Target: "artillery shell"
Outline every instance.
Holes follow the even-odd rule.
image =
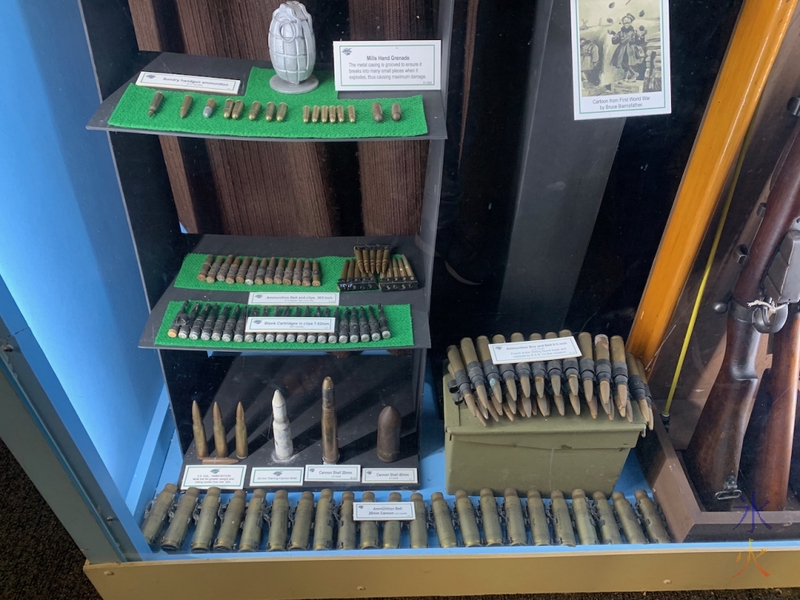
[[[201,334],[209,315],[212,304],[206,304],[195,320],[190,330],[189,339],[196,340],[200,339]]]
[[[257,101],[254,101],[248,113],[249,120],[254,121],[258,118],[260,111],[262,107],[261,103]]]
[[[383,110],[382,106],[379,102],[375,102],[372,107],[372,112],[373,118],[375,122],[383,122]]]
[[[230,119],[231,117],[234,105],[234,99],[227,98],[225,102],[223,109],[223,118]]]
[[[309,123],[310,119],[310,107],[306,104],[303,108],[302,119],[304,123]]]
[[[445,548],[457,547],[457,543],[450,507],[440,492],[434,492],[431,496],[431,502],[435,528],[440,547]]]
[[[287,115],[288,107],[287,103],[281,102],[278,106],[276,118],[276,121],[281,122],[285,120]]]
[[[203,110],[203,118],[210,118],[213,114],[216,107],[216,100],[213,98],[209,98]]]
[[[399,412],[394,406],[386,406],[381,412],[379,416],[377,430],[377,454],[379,459],[384,462],[390,463],[395,461],[399,457],[400,449],[401,422],[402,420]]]
[[[313,494],[309,491],[304,491],[296,507],[288,550],[306,550],[309,545],[309,540],[314,510],[314,501]]]
[[[337,123],[337,113],[336,106],[332,104],[329,108],[329,122],[333,124]]]
[[[402,117],[402,109],[400,103],[393,103],[391,108],[392,120],[395,121],[399,121]]]
[[[400,547],[401,525],[401,521],[385,521],[383,524],[383,541],[382,545],[383,549],[396,549]],[[403,498],[399,492],[391,492],[389,495],[389,502],[400,502]]]
[[[271,102],[267,102],[265,109],[265,121],[271,121],[275,118],[275,114],[276,106],[273,102],[269,101]]]
[[[289,460],[293,454],[293,440],[290,428],[287,411],[286,402],[280,391],[276,390],[273,395],[272,404],[273,421],[274,451],[273,458],[280,462]]]
[[[379,534],[378,523],[375,521],[363,521],[359,523],[359,549],[375,549],[379,548]],[[375,497],[373,492],[367,491],[362,494],[362,502],[375,502]]]
[[[241,99],[234,102],[233,108],[231,112],[231,118],[235,120],[239,120],[244,109],[244,103]]]
[[[164,96],[162,92],[156,91],[154,95],[148,110],[148,117],[153,117],[158,110],[163,100]]]
[[[264,280],[264,284],[273,284],[277,269],[276,262],[277,262],[275,257],[271,257],[265,271]],[[279,282],[282,278],[282,271],[281,273],[281,277],[279,277]],[[280,267],[283,269],[283,266]]]
[[[251,552],[258,551],[260,547],[263,527],[263,518],[266,493],[264,489],[259,489],[254,492],[248,505],[243,527],[238,552]]]
[[[169,337],[173,338],[177,337],[180,330],[182,326],[186,324],[187,318],[186,308],[190,301],[184,301],[168,331],[167,334]]]
[[[259,258],[253,257],[245,274],[244,284],[248,285],[253,285],[259,262]]]
[[[656,543],[670,543],[671,541],[655,504],[644,490],[637,490],[634,495],[638,503],[639,510],[643,518],[644,524],[651,542]]]
[[[195,445],[195,454],[199,460],[208,456],[207,442],[206,435],[199,408],[198,403],[193,400],[192,407],[192,415],[193,433]]]
[[[226,281],[226,277],[231,266],[235,258],[233,254],[229,254],[217,272],[216,279],[218,282],[222,282]]]
[[[208,254],[198,274],[197,279],[202,282],[205,281],[211,267],[214,261],[214,254]]]
[[[463,490],[457,490],[455,494],[456,499],[455,503],[459,526],[463,543],[467,547],[482,546],[481,539],[475,514],[474,507],[471,500]]]
[[[485,540],[487,546],[503,546],[503,535],[496,501],[493,493],[491,489],[485,488],[480,491],[479,507],[480,506],[483,529]]]
[[[328,550],[333,548],[333,491],[330,489],[323,489],[317,502],[314,526],[313,544],[312,545],[313,550]]]
[[[218,403],[216,401],[213,406],[213,430],[216,456],[219,458],[226,458],[228,454],[226,435],[221,413]]]
[[[339,123],[344,123],[345,121],[344,109],[343,105],[338,105],[336,108],[337,111],[337,115]]]
[[[161,549],[172,552],[180,550],[183,544],[188,528],[190,522],[196,506],[199,490],[194,487],[190,487],[179,501],[168,528],[161,542]]]
[[[628,543],[637,544],[646,544],[647,540],[642,530],[639,522],[630,503],[624,495],[620,492],[613,492],[612,497],[613,505],[623,532]]]
[[[205,279],[206,283],[213,283],[216,279],[216,277],[225,259],[223,256],[218,256],[214,261]]]
[[[415,510],[415,516],[414,520],[410,522],[409,526],[410,538],[410,547],[416,549],[428,547],[427,518],[427,510],[421,494],[415,492],[411,496],[411,501],[413,502]]]
[[[340,507],[340,518],[337,536],[337,549],[342,550],[352,550],[356,548],[356,525],[353,518],[353,514],[354,496],[353,492],[347,491],[342,493],[342,499]]]
[[[173,502],[178,489],[175,484],[168,483],[157,496],[142,525],[142,533],[148,544],[154,545]]]
[[[321,105],[321,114],[320,119],[321,123],[326,123],[328,122],[329,112],[329,108],[327,105],[323,105],[322,107]]]
[[[506,526],[508,541],[509,545],[514,546],[527,545],[527,537],[521,503],[516,490],[513,488],[507,488],[504,493],[504,510],[506,518]]]
[[[284,490],[278,490],[275,495],[271,509],[270,516],[270,524],[267,545],[267,551],[282,551],[286,550],[288,530],[288,522],[289,508],[288,493]]]
[[[349,122],[351,123],[355,123],[356,121],[356,115],[355,108],[353,105],[349,105],[348,108],[348,114]]]
[[[240,401],[237,406],[235,429],[235,438],[236,454],[237,458],[242,459],[246,458],[248,455],[248,437],[243,406]]]
[[[226,508],[213,548],[214,552],[231,552],[235,546],[238,533],[243,519],[245,507],[246,495],[245,490],[236,490]]]
[[[607,544],[621,544],[622,542],[619,529],[610,505],[605,495],[601,492],[595,492],[593,495],[594,504],[598,518],[602,543]]]
[[[551,511],[553,524],[555,543],[559,545],[574,547],[576,545],[576,541],[568,506],[561,491],[555,490],[551,492]]]
[[[320,119],[320,108],[318,105],[314,105],[312,113],[312,123],[317,123]]]
[[[183,99],[179,114],[181,119],[185,118],[188,114],[192,105],[193,101],[193,97],[187,94]]]
[[[194,534],[190,543],[190,549],[192,553],[206,553],[210,551],[217,520],[217,515],[220,502],[220,488],[216,487],[210,487],[207,491],[202,503]]]
[[[572,508],[579,540],[581,545],[593,545],[598,544],[598,539],[594,521],[589,504],[584,491],[577,489],[572,492]]]
[[[233,309],[232,313],[225,323],[224,329],[221,337],[222,341],[226,342],[230,342],[232,339],[236,324],[238,320],[238,316],[241,310],[241,307],[237,305]]]
[[[322,458],[324,464],[336,464],[339,459],[338,436],[338,427],[335,409],[334,390],[332,379],[330,377],[326,377],[323,382],[322,391]]]
[[[278,262],[274,275],[272,283],[276,285],[282,285],[284,280],[284,276],[286,264],[285,258],[281,257]]]
[[[545,508],[540,493],[536,490],[529,490],[527,494],[527,510],[530,523],[533,545],[538,546],[550,545],[551,541],[549,528]]]

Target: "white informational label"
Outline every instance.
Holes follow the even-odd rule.
[[[299,317],[295,318],[273,317],[248,317],[246,325],[246,332],[251,333],[279,333],[302,332],[327,333],[334,333],[335,322],[335,318],[322,318],[324,317],[313,318]]]
[[[353,521],[411,521],[415,519],[415,508],[413,502],[355,502],[353,505]]]
[[[164,89],[171,89],[192,91],[213,94],[236,95],[242,85],[240,80],[218,78],[201,76],[151,72],[142,71],[135,84],[141,86]]]
[[[250,292],[248,303],[252,305],[276,305],[285,306],[289,305],[314,306],[339,306],[339,293],[282,293]]]
[[[441,90],[441,40],[419,40],[417,41],[333,41],[335,86],[338,91]]]
[[[495,365],[528,362],[555,360],[581,356],[580,350],[573,336],[569,337],[520,342],[514,342],[495,344],[489,344],[492,361]]]
[[[252,469],[251,473],[250,486],[260,486],[264,487],[275,486],[300,486],[303,484],[304,470],[302,467],[278,468],[271,468],[260,467]]]
[[[362,483],[384,484],[403,483],[418,483],[418,472],[416,468],[365,468],[362,472]]]
[[[190,487],[195,487],[201,489],[207,489],[211,487],[218,487],[222,489],[241,489],[244,487],[245,475],[247,467],[243,465],[203,465],[201,466],[188,466],[185,468],[184,475],[181,485],[181,489],[186,489]]]
[[[305,482],[360,482],[361,465],[306,465],[305,470]]]

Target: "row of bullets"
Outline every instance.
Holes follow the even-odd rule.
[[[154,501],[144,520],[142,531],[147,542],[169,552],[182,550],[191,522],[196,525],[189,546],[192,553],[221,552],[250,552],[262,549],[263,529],[268,525],[265,547],[266,551],[313,550],[397,549],[404,545],[402,529],[408,529],[408,547],[419,549],[429,548],[428,530],[432,525],[440,548],[488,546],[556,545],[574,547],[578,545],[671,543],[658,509],[645,490],[635,491],[636,509],[620,491],[612,494],[613,507],[602,492],[594,493],[590,502],[583,490],[574,490],[569,505],[561,491],[552,491],[547,506],[537,490],[528,491],[525,506],[515,489],[505,490],[503,504],[498,504],[491,489],[481,490],[477,508],[465,491],[455,493],[455,514],[442,493],[433,492],[429,509],[420,493],[412,493],[410,499],[415,508],[415,519],[406,523],[395,521],[353,521],[354,492],[343,492],[339,504],[335,502],[332,489],[322,489],[315,504],[313,492],[304,491],[295,507],[291,507],[286,490],[277,490],[270,506],[264,489],[255,490],[248,504],[245,490],[237,490],[223,510],[220,488],[210,487],[198,509],[199,489],[190,487],[176,504],[177,485],[167,484]],[[375,502],[375,493],[362,492],[361,502]],[[401,492],[390,492],[389,502],[402,502]],[[160,535],[169,513],[171,517],[164,536]]]
[[[355,259],[347,259],[343,265],[338,284],[340,291],[362,291],[379,289],[383,291],[390,291],[418,289],[419,283],[409,262],[405,255],[392,256],[389,246],[361,246],[354,249]]]
[[[307,105],[303,107],[303,114],[302,118],[304,123],[328,123],[333,124],[338,123],[345,123],[345,110],[343,105],[320,106],[316,105],[312,107]],[[347,116],[350,123],[356,123],[356,111],[353,105],[347,106]]]
[[[313,287],[319,287],[322,283],[319,260],[314,259],[271,257],[258,257],[208,254],[197,275],[198,280],[212,285],[215,281],[231,285],[235,283],[250,285],[275,285]]]
[[[565,392],[574,413],[580,415],[582,402],[587,406],[593,419],[598,417],[598,400],[594,389],[599,388],[599,404],[611,420],[615,419],[615,412],[633,422],[632,401],[636,402],[651,431],[654,424],[652,397],[643,365],[625,350],[623,339],[619,336],[593,335],[582,331],[576,338],[582,357],[554,360],[495,365],[491,356],[488,337],[482,335],[476,339],[477,347],[471,338],[463,338],[458,346],[452,345],[447,348],[449,379],[448,388],[457,403],[464,402],[471,414],[485,426],[490,417],[498,423],[503,414],[513,421],[518,414],[530,418],[539,411],[546,417],[551,414],[551,398],[560,416],[566,413]],[[558,333],[548,332],[543,339],[572,337],[572,331],[563,330]],[[526,341],[520,332],[511,335],[511,342]],[[494,335],[491,343],[506,343],[506,338],[502,335]],[[529,341],[542,340],[541,333],[528,336]]]
[[[195,302],[189,310],[190,301],[186,300],[182,305],[167,332],[169,338],[242,343],[281,343],[338,344],[375,342],[391,338],[392,334],[382,305],[372,306],[337,307],[285,306],[272,307],[226,303]],[[334,333],[295,332],[277,333],[246,331],[247,322],[250,317],[317,318],[335,318]]]
[[[248,119],[254,121],[258,119],[263,106],[266,121],[283,121],[287,119],[288,105],[282,101],[277,105],[273,102],[267,102],[264,107],[261,102],[253,101],[248,112]],[[245,109],[245,104],[243,100],[236,100],[228,97],[223,106],[223,118],[236,120],[240,119]],[[164,99],[164,94],[158,90],[154,95],[148,109],[148,117],[153,117],[159,110]],[[185,94],[179,112],[180,119],[184,119],[190,114],[194,100],[193,95]],[[205,118],[210,118],[214,115],[217,105],[216,98],[208,98],[201,115]]]

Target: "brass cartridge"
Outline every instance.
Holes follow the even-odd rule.
[[[637,490],[634,495],[638,503],[638,507],[643,519],[647,533],[652,543],[671,543],[671,540],[667,532],[657,508],[653,501],[652,501],[645,490]]]
[[[303,108],[302,119],[304,123],[309,123],[310,119],[310,107],[306,104]]]
[[[288,109],[288,105],[282,101],[278,106],[276,118],[276,121],[281,122],[285,120],[287,115]]]
[[[217,487],[210,487],[207,491],[202,503],[194,534],[190,543],[190,549],[192,553],[206,553],[210,551],[216,524],[218,511],[220,503],[220,496],[221,490]]]
[[[240,401],[237,406],[235,429],[235,438],[236,454],[237,458],[242,459],[246,458],[248,455],[248,436],[243,405]]]
[[[217,320],[220,309],[219,305],[212,304],[202,329],[200,339],[206,341],[210,341],[214,326]]]
[[[234,330],[233,341],[237,343],[243,342],[246,324],[249,313],[251,309],[248,305],[241,310],[239,317],[236,322]]]
[[[349,122],[351,123],[355,123],[356,121],[356,115],[355,108],[353,105],[349,105],[348,108],[348,114]]]
[[[148,117],[153,117],[158,110],[164,98],[163,92],[156,91],[154,95],[148,110]]]
[[[144,537],[148,544],[154,545],[169,511],[172,506],[175,495],[178,490],[176,484],[167,483],[164,488],[157,496],[144,521],[141,529]]]
[[[401,521],[392,520],[383,522],[383,538],[382,549],[396,549],[400,547],[401,527]],[[389,495],[389,502],[401,502],[402,498],[401,494],[398,492],[391,492]]]
[[[509,488],[504,491],[504,509],[506,521],[506,529],[508,540],[508,544],[512,546],[520,546],[528,543],[521,503],[515,488]]]
[[[578,359],[574,357],[568,357],[563,359],[562,363],[563,367],[563,375],[566,380],[570,396],[570,400],[576,413],[580,415],[579,388],[580,390],[579,379],[579,366]],[[559,338],[572,338],[574,334],[569,330],[565,329],[558,332]]]
[[[628,388],[633,399],[637,404],[645,420],[648,420],[649,413],[647,400],[645,392],[644,382],[639,372],[636,360],[631,353],[627,352],[625,354],[628,373]],[[631,413],[631,420],[633,416]]]
[[[628,372],[625,354],[624,342],[621,336],[612,336],[610,339],[611,348],[612,372],[613,381],[616,388],[615,402],[618,410],[621,416],[627,416],[628,392]]]
[[[544,417],[550,416],[550,406],[549,401],[545,395],[545,388],[546,366],[543,361],[536,361],[531,364],[537,398],[537,404]],[[534,333],[529,336],[529,341],[535,341],[543,339],[540,333]]]
[[[229,552],[233,551],[244,514],[246,497],[245,490],[236,490],[226,508],[220,526],[213,548],[214,552]]]
[[[197,277],[198,281],[204,282],[214,261],[214,254],[208,254],[199,272]]]
[[[282,284],[287,286],[293,284],[292,278],[294,271],[296,262],[294,258],[290,258],[286,266],[282,280]]]
[[[562,369],[562,364],[560,360],[550,360],[546,362],[547,374],[550,382],[554,397],[561,395],[561,380],[563,372]],[[554,332],[549,332],[545,334],[545,339],[555,339],[559,336]],[[565,413],[561,412],[562,416]]]
[[[240,100],[236,100],[234,103],[233,108],[231,112],[231,118],[235,120],[239,120],[244,110],[244,101]]]
[[[640,524],[629,501],[621,492],[613,492],[612,497],[613,505],[623,532],[628,543],[637,544],[646,544],[647,540],[643,532]]]
[[[208,456],[208,452],[206,435],[198,404],[195,400],[192,404],[192,421],[196,456],[199,460]]]
[[[337,536],[337,549],[342,550],[352,550],[356,548],[356,526],[353,517],[354,494],[350,490],[342,493],[342,500],[339,511],[340,515]]]
[[[244,282],[247,285],[254,285],[255,281],[255,276],[259,265],[259,261],[258,257],[253,257],[247,270],[245,273],[245,277]]]
[[[484,426],[486,426],[486,422],[482,412],[479,412],[473,395],[472,390],[459,350],[456,346],[452,345],[447,348],[447,354],[449,362],[449,367],[459,391],[466,404],[468,409],[473,416],[481,421]],[[462,347],[465,341],[462,340]]]
[[[386,406],[381,412],[378,419],[377,434],[377,455],[380,460],[387,463],[394,462],[399,457],[400,449],[401,423],[402,419],[398,410],[392,406]]]
[[[190,94],[186,94],[183,99],[179,114],[181,119],[185,118],[188,114],[191,108],[193,102],[193,98]]]
[[[226,434],[221,413],[218,403],[214,401],[213,408],[213,431],[215,446],[215,450],[217,458],[228,458],[228,452]]]
[[[253,552],[258,551],[260,547],[263,528],[263,518],[266,493],[264,489],[259,489],[254,492],[248,505],[243,527],[238,552]]]
[[[326,105],[322,105],[321,108],[320,122],[323,123],[328,123],[329,111],[329,107]]]
[[[349,317],[350,313],[349,309],[345,308],[343,313],[342,313],[338,328],[338,343],[346,343],[349,341],[349,337],[348,333],[349,329]]]
[[[234,105],[234,99],[228,98],[225,102],[223,108],[223,118],[230,119],[231,117]]]
[[[415,492],[411,496],[411,500],[414,504],[415,514],[414,520],[409,523],[410,541],[411,548],[428,548],[427,518],[427,510],[421,494]]]
[[[348,259],[346,259],[343,264],[339,279],[341,281],[340,282],[349,280],[348,279],[348,269],[351,261]]]
[[[405,271],[408,278],[413,281],[416,281],[416,277],[412,269],[408,260],[405,255],[401,255],[401,259],[404,266]]]
[[[584,491],[576,488],[572,493],[572,508],[579,540],[581,545],[593,545],[598,544],[597,532],[589,503]]]
[[[648,415],[647,420],[649,429],[653,431],[654,424],[653,397],[649,385],[645,368],[642,362],[637,359],[636,361],[638,373],[640,374],[645,388],[645,395],[648,407]]]
[[[445,548],[457,547],[457,541],[452,519],[452,514],[449,505],[440,492],[434,492],[431,496],[431,502],[435,528],[440,547]]]
[[[409,277],[405,269],[405,265],[399,257],[394,257],[393,260],[396,263],[399,275],[404,281]]]
[[[368,272],[371,276],[376,273],[377,253],[377,248],[371,247],[369,250],[369,262]]]
[[[401,120],[402,116],[402,109],[400,103],[393,103],[391,107],[391,112],[392,120],[397,121]]]
[[[357,265],[361,270],[361,271],[365,271],[366,269],[364,261],[364,250],[359,246],[354,247],[354,252],[355,258]]]
[[[311,262],[309,259],[306,259],[303,264],[301,274],[301,280],[302,286],[307,287],[311,286],[312,273]]]
[[[482,364],[484,373],[489,382],[495,407],[498,413],[501,412],[501,407],[503,394],[500,374],[497,366],[493,364],[489,348],[489,342],[488,337],[484,336],[477,337],[477,347],[479,358]]]
[[[296,312],[292,307],[288,307],[286,316],[290,317],[295,316],[300,316],[301,310],[303,309],[298,308]],[[285,335],[285,341],[288,343],[292,343],[296,341],[296,333],[292,332],[287,332]]]
[[[213,114],[216,107],[216,100],[213,98],[209,98],[207,101],[205,106],[203,110],[203,118],[210,118]]]
[[[177,337],[179,332],[181,328],[185,324],[187,320],[187,316],[186,309],[189,303],[188,299],[187,301],[184,301],[176,316],[167,333],[169,337],[173,338]]]
[[[193,340],[199,340],[205,324],[210,312],[211,307],[211,303],[206,303],[194,321],[190,330],[189,338]]]
[[[515,403],[517,399],[516,374],[513,364],[505,364],[503,365],[499,365],[499,371],[506,385],[507,392]],[[506,342],[505,337],[501,334],[495,334],[492,339],[492,344],[501,344]],[[516,413],[516,407],[514,403],[511,407],[512,412]]]
[[[353,308],[350,313],[349,330],[349,341],[352,343],[356,343],[360,340],[359,331],[359,325],[357,309]]]
[[[206,283],[213,283],[216,279],[218,273],[225,259],[223,256],[218,256],[214,261],[205,279]]]
[[[202,465],[230,465],[235,464],[239,462],[237,458],[213,457],[202,459]]]
[[[551,499],[551,510],[554,533],[554,540],[557,545],[575,547],[576,541],[568,506],[561,491],[553,490],[550,495]]]
[[[536,490],[529,490],[527,494],[527,507],[528,517],[530,524],[532,540],[535,546],[551,545],[551,540],[549,527],[545,509],[540,493]]]
[[[382,106],[379,102],[375,102],[372,106],[372,115],[375,122],[383,122],[383,110]]]
[[[460,348],[460,352],[463,357],[465,368],[471,383],[477,393],[481,406],[481,413],[484,418],[488,418],[488,409],[490,402],[486,386],[486,379],[484,375],[483,369],[478,359],[474,345],[471,338],[466,337],[461,339]],[[465,401],[470,405],[470,400],[465,397]],[[466,390],[461,389],[462,397]],[[448,359],[450,357],[448,349]]]
[[[221,337],[222,341],[227,342],[231,342],[235,328],[241,308],[240,306],[236,305],[233,309],[230,315],[225,324],[222,336]]]
[[[228,319],[230,312],[230,305],[225,305],[219,312],[212,331],[211,338],[212,340],[217,341],[221,340],[225,325]]]
[[[521,387],[523,396],[529,398],[531,397],[531,377],[532,373],[530,365],[525,362],[514,364],[515,371]],[[511,343],[525,342],[524,337],[520,332],[516,332],[511,335]]]
[[[245,277],[248,269],[249,269],[251,261],[251,257],[247,256],[242,259],[240,263],[237,271],[234,276],[236,283],[241,284],[245,282]]]
[[[611,366],[609,340],[607,336],[600,334],[595,336],[594,341],[594,358],[596,375],[599,386],[599,390],[601,403],[606,413],[612,416],[611,403],[611,391],[612,371]]]
[[[225,282],[229,270],[235,258],[233,254],[229,254],[225,259],[223,263],[220,267],[217,273],[216,278],[217,282]]]
[[[333,381],[330,377],[326,377],[323,382],[322,389],[322,458],[324,464],[336,464],[339,459],[338,436],[338,427],[335,406]]]
[[[263,284],[272,284],[276,269],[276,257],[271,257],[265,269],[263,277]]]
[[[320,108],[317,104],[313,106],[312,117],[312,123],[317,123],[320,119]]]
[[[254,101],[249,110],[248,115],[249,120],[254,121],[258,118],[260,111],[262,107],[261,103],[257,101]]]
[[[267,551],[285,551],[287,546],[288,524],[289,508],[288,493],[284,490],[278,490],[275,494],[270,513],[270,524],[268,536],[267,547]]]
[[[346,279],[352,283],[355,278],[356,268],[356,264],[357,264],[355,260],[349,260],[347,263],[348,267]]]
[[[285,398],[279,390],[275,390],[272,401],[273,426],[274,448],[273,459],[280,462],[289,460],[293,454],[293,440],[290,428]]]
[[[265,342],[266,336],[265,332],[256,333],[255,340],[256,343],[261,343]],[[265,311],[265,307],[262,307],[257,311],[257,316],[264,316],[268,313]]]
[[[344,108],[341,104],[336,107],[337,118],[339,123],[344,123],[345,121]]]
[[[359,524],[359,549],[376,549],[380,547],[379,542],[379,530],[377,521],[361,521]],[[362,494],[361,502],[375,502],[374,492],[367,491]]]
[[[594,505],[598,518],[598,522],[600,529],[600,537],[603,544],[621,544],[622,542],[618,525],[611,508],[605,495],[601,492],[595,492],[593,495]]]
[[[337,113],[336,106],[334,105],[330,105],[329,108],[329,122],[333,124],[337,123]]]
[[[285,258],[281,257],[278,262],[277,266],[275,269],[274,275],[272,283],[276,285],[282,285],[284,280],[284,274],[286,266],[286,262]]]
[[[482,545],[481,538],[473,505],[471,500],[463,490],[457,490],[455,494],[456,501],[455,502],[459,526],[463,543],[465,547],[473,547]]]
[[[327,334],[327,343],[332,344],[336,344],[338,341],[338,335],[337,333],[339,325],[339,312],[337,307],[331,307],[329,310],[329,316],[334,317],[334,327],[333,325],[334,332]],[[321,334],[322,337],[326,334]]]
[[[321,273],[319,261],[315,259],[312,263],[312,268],[311,272],[312,280],[312,287],[317,287],[321,286]]]
[[[275,117],[276,105],[271,101],[267,103],[265,109],[265,120],[271,122]]]
[[[313,550],[329,550],[333,548],[333,511],[334,507],[333,498],[333,491],[330,489],[323,489],[317,502],[314,526],[313,544],[312,546]]]
[[[584,396],[593,416],[597,415],[597,401],[594,395],[594,391],[595,369],[593,356],[592,337],[590,333],[586,332],[581,332],[578,336],[578,344],[581,351],[581,357],[579,362],[580,376],[583,383]]]
[[[295,511],[292,527],[291,536],[288,548],[290,550],[308,550],[310,533],[314,510],[314,498],[312,492],[306,490],[302,494]]]
[[[486,546],[502,546],[504,542],[502,529],[496,502],[492,490],[488,488],[484,488],[480,492],[479,504],[481,512],[481,517]]]

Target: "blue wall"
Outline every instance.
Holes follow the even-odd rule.
[[[156,353],[136,348],[148,312],[106,134],[86,131],[85,125],[99,101],[77,0],[6,0],[0,3],[0,95],[4,108],[0,116],[0,273],[123,496],[127,491],[154,415],[163,381]]]

